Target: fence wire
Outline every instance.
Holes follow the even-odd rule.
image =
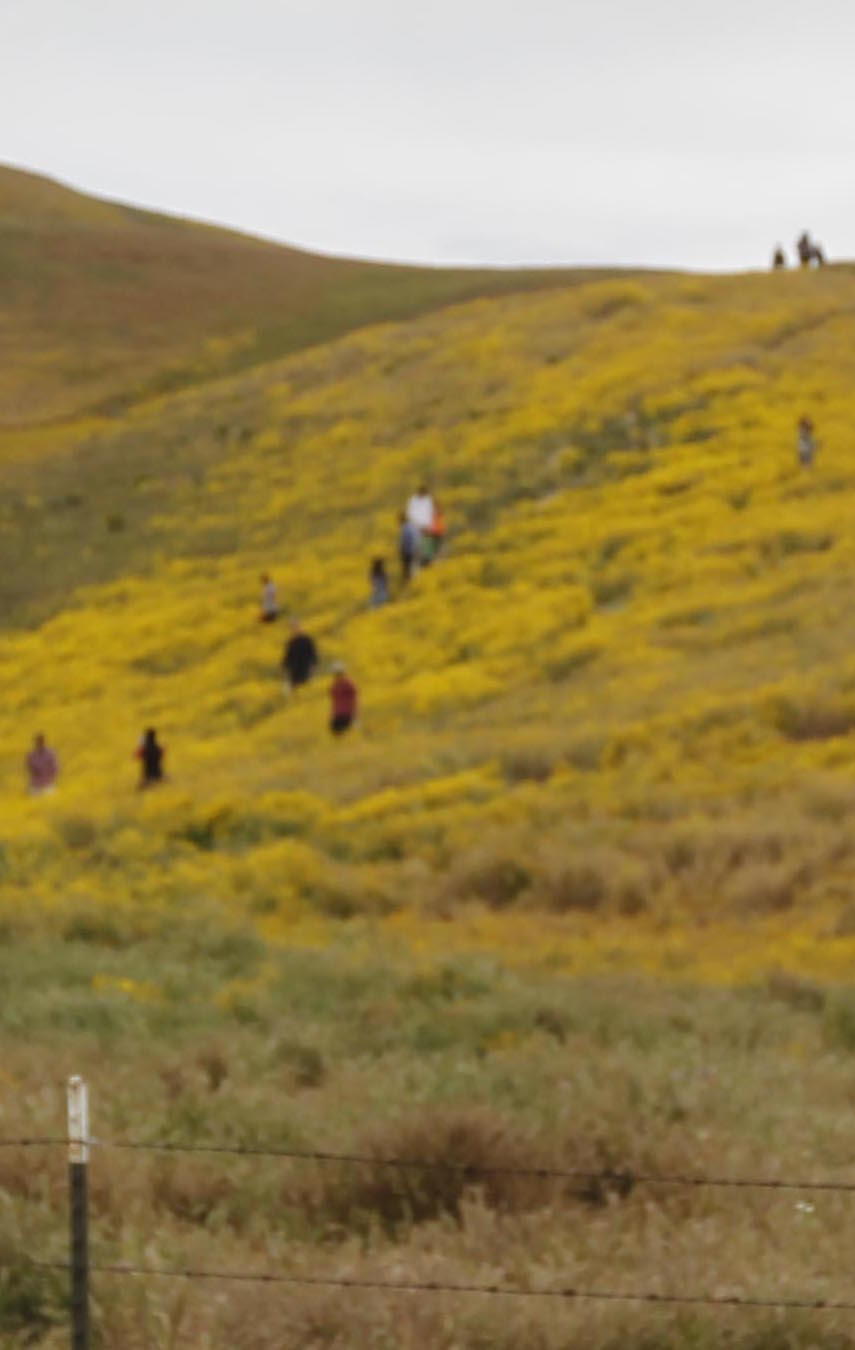
[[[768,1297],[737,1294],[673,1293],[648,1290],[620,1290],[566,1286],[540,1288],[482,1283],[404,1280],[272,1272],[250,1272],[221,1269],[146,1266],[124,1263],[90,1264],[90,1273],[105,1276],[269,1285],[407,1294],[447,1294],[522,1299],[550,1299],[571,1302],[596,1302],[766,1310],[855,1312],[855,1301],[801,1297]],[[25,1263],[31,1269],[70,1273],[70,1263],[32,1260]],[[11,1269],[10,1265],[0,1264],[0,1269]]]
[[[308,1150],[262,1145],[196,1144],[164,1140],[104,1140],[92,1137],[88,1143],[93,1150],[182,1155],[241,1157],[331,1165],[379,1168],[409,1172],[459,1176],[464,1179],[500,1177],[601,1183],[619,1188],[643,1185],[688,1188],[817,1192],[855,1194],[855,1179],[785,1178],[762,1176],[729,1176],[682,1173],[659,1173],[617,1168],[570,1168],[536,1165],[522,1166],[451,1162],[440,1159],[421,1159],[320,1150]],[[68,1147],[68,1139],[47,1136],[0,1139],[0,1149]]]

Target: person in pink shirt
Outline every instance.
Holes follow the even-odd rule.
[[[37,733],[33,746],[26,759],[26,766],[28,774],[30,792],[35,796],[54,790],[59,771],[58,759],[54,751],[47,745],[43,733]]]

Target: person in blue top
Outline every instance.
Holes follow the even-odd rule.
[[[390,586],[384,560],[380,558],[375,558],[372,564],[370,576],[371,586],[370,607],[375,608],[383,606],[390,600]]]
[[[402,574],[402,579],[405,583],[409,581],[417,569],[421,550],[421,534],[418,528],[409,518],[406,512],[402,512],[400,519],[399,545]]]

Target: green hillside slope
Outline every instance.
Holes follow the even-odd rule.
[[[87,197],[49,180],[0,166],[0,426],[50,420],[93,405],[111,410],[150,392],[180,386],[320,342],[363,324],[405,317],[460,299],[560,283],[560,273],[405,268],[325,258],[219,229]]]

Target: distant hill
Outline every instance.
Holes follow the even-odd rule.
[[[453,302],[501,293],[560,285],[593,273],[413,268],[326,258],[214,227],[164,216],[87,196],[39,176],[0,166],[0,426],[45,421],[97,406],[112,412],[145,394],[175,388],[322,342],[365,324],[409,317]]]

